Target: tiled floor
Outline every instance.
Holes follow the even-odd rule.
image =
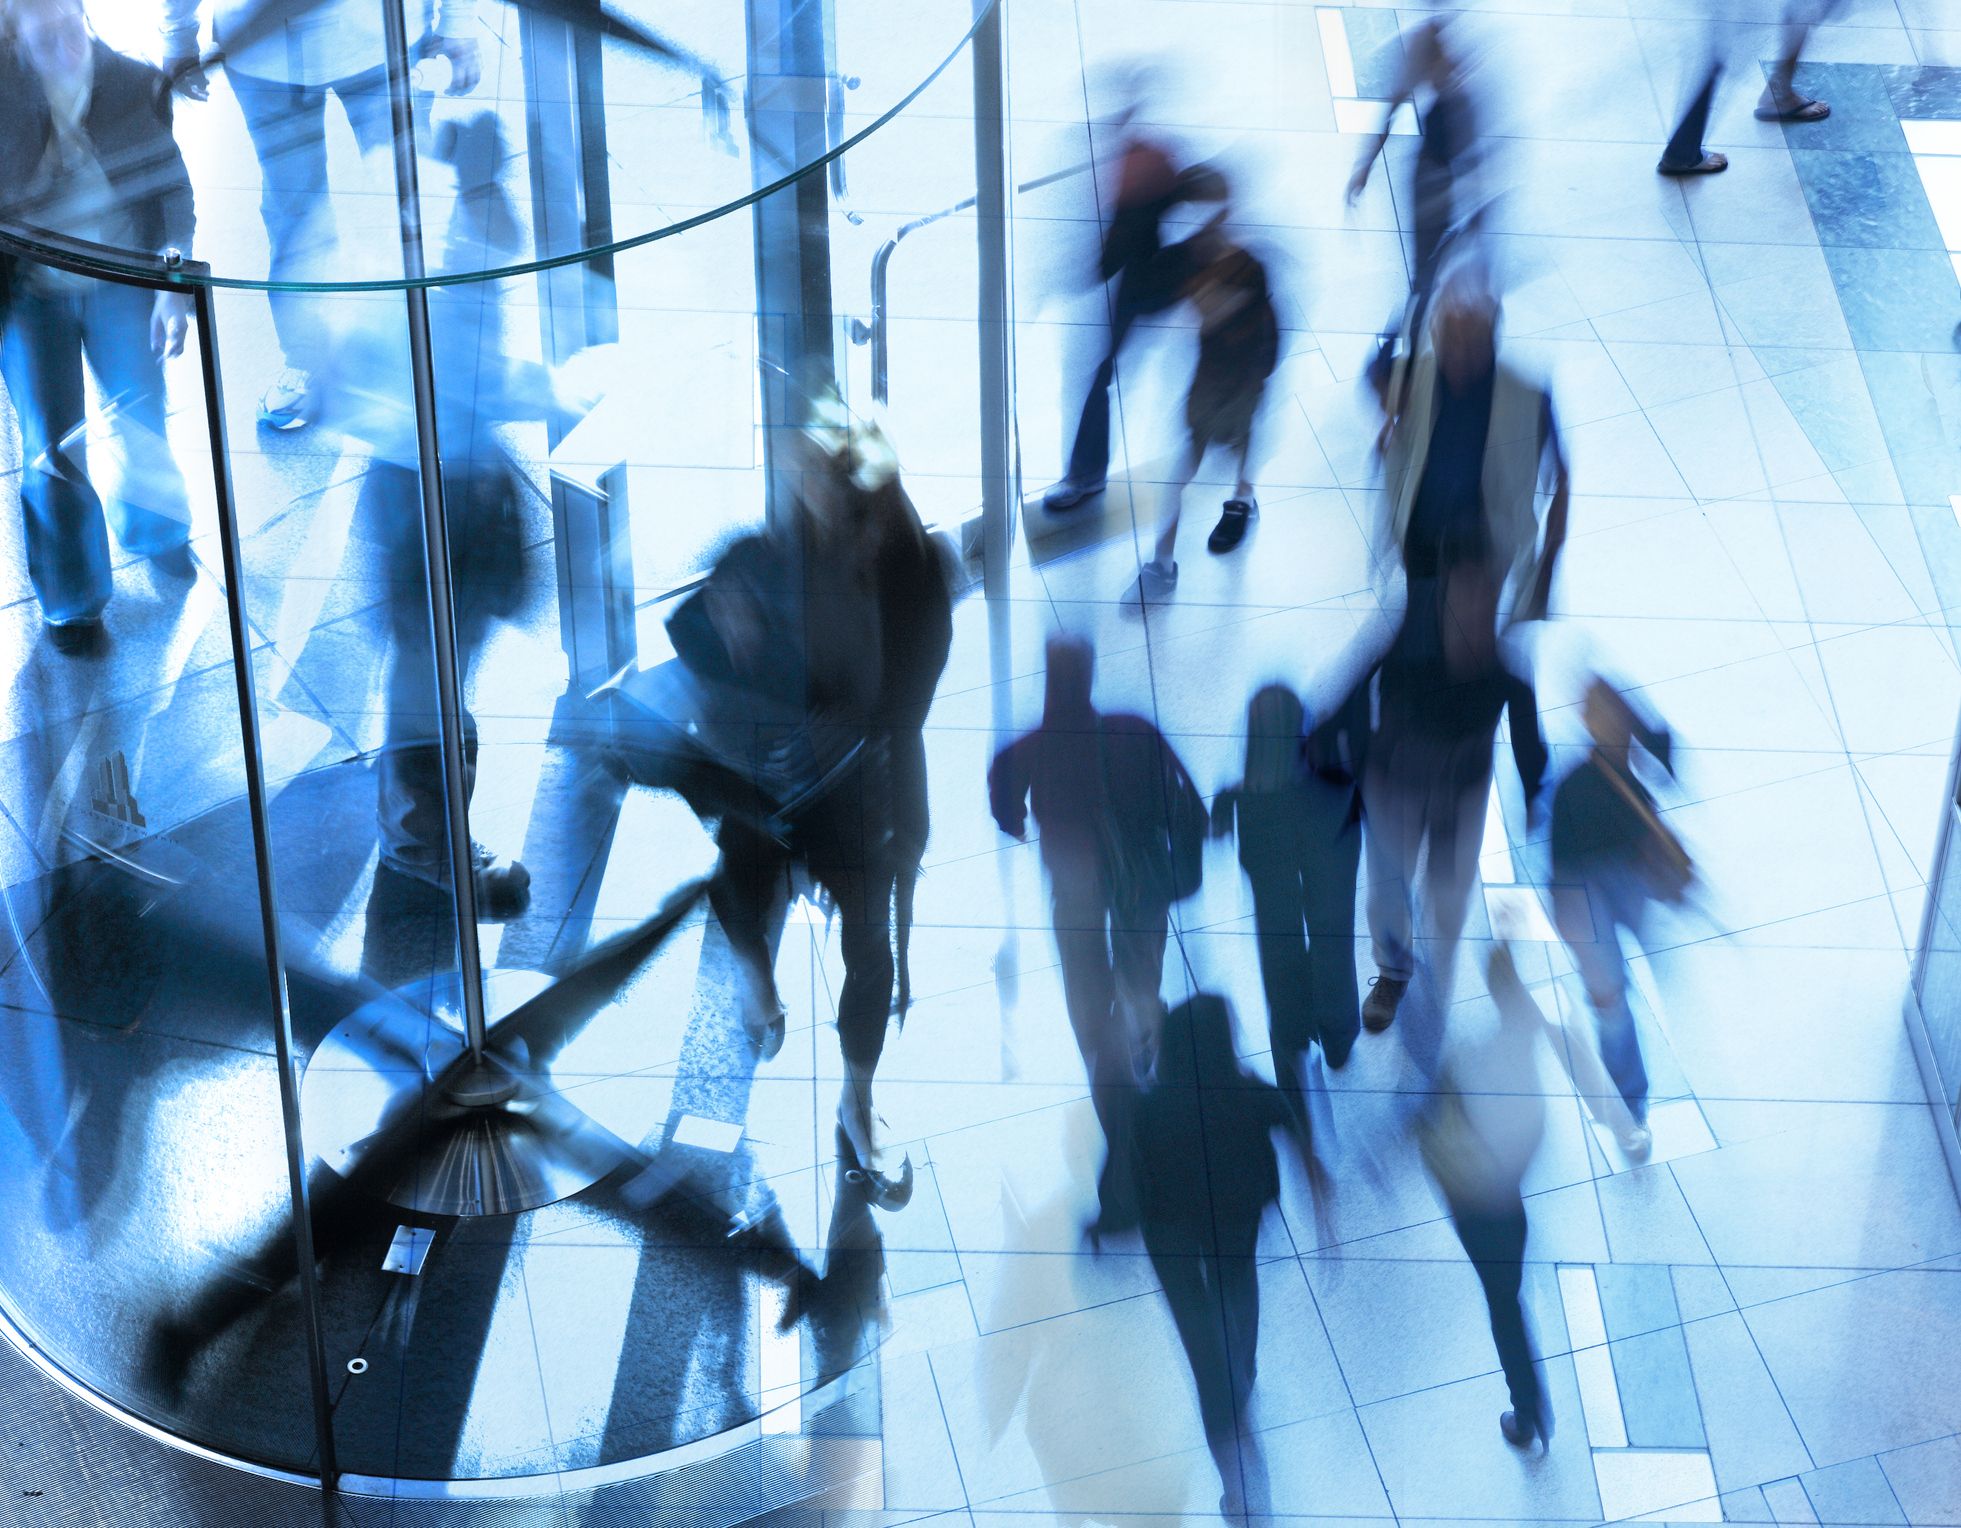
[[[1679,790],[1666,802],[1706,881],[1700,902],[1659,926],[1635,977],[1657,1100],[1653,1159],[1636,1165],[1589,1125],[1559,1055],[1586,1015],[1556,946],[1519,942],[1520,970],[1552,1021],[1535,1063],[1549,1101],[1547,1138],[1529,1177],[1526,1303],[1559,1427],[1545,1456],[1521,1459],[1497,1434],[1504,1400],[1478,1287],[1420,1165],[1411,1131],[1432,1076],[1420,1030],[1369,1037],[1314,1102],[1333,1192],[1316,1195],[1292,1159],[1257,1247],[1262,1326],[1247,1453],[1263,1455],[1275,1514],[1311,1523],[1961,1523],[1961,1215],[1901,1015],[1961,694],[1952,624],[1961,604],[1961,364],[1953,182],[1928,122],[1961,121],[1961,28],[1932,0],[1855,0],[1815,36],[1799,84],[1835,104],[1829,123],[1785,130],[1749,116],[1774,33],[1757,3],[1546,3],[1467,12],[1489,122],[1492,247],[1506,277],[1505,344],[1550,376],[1575,480],[1572,528],[1551,624],[1530,638],[1556,758],[1576,757],[1578,686],[1596,665],[1621,677],[1677,729]],[[1237,777],[1246,697],[1275,677],[1328,704],[1352,642],[1381,623],[1388,592],[1372,560],[1371,409],[1357,375],[1403,290],[1407,141],[1351,212],[1339,194],[1359,140],[1335,129],[1382,81],[1376,45],[1419,13],[1262,0],[1010,0],[1014,178],[1025,182],[1109,148],[1116,65],[1142,53],[1161,61],[1152,115],[1183,144],[1234,169],[1247,233],[1272,259],[1286,334],[1258,472],[1263,516],[1241,552],[1204,554],[1218,467],[1190,495],[1176,599],[1141,610],[1126,601],[1173,449],[1190,332],[1176,317],[1142,331],[1120,378],[1119,486],[1095,534],[1024,542],[1004,604],[967,600],[928,733],[935,827],[914,937],[917,1005],[881,1063],[879,1106],[920,1170],[913,1204],[883,1221],[887,1331],[880,1359],[884,1522],[1122,1522],[1211,1517],[1220,1491],[1169,1310],[1135,1238],[1084,1246],[1098,1136],[1063,1010],[1037,850],[1002,839],[986,816],[982,777],[998,729],[1035,718],[1043,636],[1064,629],[1096,639],[1101,702],[1154,716],[1209,793]],[[1016,219],[1018,419],[1025,487],[1046,482],[1103,334],[1080,273],[1099,215],[1082,177],[1024,195]],[[839,957],[821,919],[792,919],[778,961],[794,1032],[749,1090],[748,1139],[813,1248],[820,1240]],[[1249,1066],[1267,1064],[1248,898],[1229,846],[1214,846],[1203,892],[1178,910],[1165,995],[1227,994]],[[312,747],[373,745],[366,632],[351,618],[345,633],[266,660]],[[521,1382],[538,1393],[610,1356],[630,1291],[587,1252],[577,1274],[532,1275],[567,1299],[517,1344]],[[932,303],[964,259],[923,238],[900,257],[894,395],[929,388],[932,345],[973,338]],[[1727,175],[1683,184],[1654,176],[1653,159],[1705,35],[1731,64],[1709,140],[1733,157]],[[542,712],[528,690],[487,721],[486,821],[524,821]],[[962,503],[973,473],[967,443],[928,434],[920,401],[898,396],[890,425],[924,502]],[[1510,798],[1484,860],[1488,886],[1544,880],[1544,847]],[[928,99],[867,146],[886,169],[962,139]],[[869,224],[952,202],[923,168],[916,182],[856,178]],[[1490,1022],[1479,909],[1447,1022],[1466,1034]],[[535,679],[555,660],[548,607],[485,661]],[[302,449],[249,462],[286,505],[333,472]],[[336,535],[332,490],[294,524],[293,566]],[[748,450],[748,418],[709,420],[700,456]],[[505,930],[506,964],[525,964],[536,930]]]

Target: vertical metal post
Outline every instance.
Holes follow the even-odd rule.
[[[433,659],[436,672],[452,886],[458,926],[459,980],[467,1041],[473,1060],[482,1062],[485,1024],[472,845],[469,831],[461,693],[453,619],[453,590],[440,462],[434,378],[422,229],[404,0],[383,0],[386,66],[392,118],[394,159],[405,276],[411,380],[418,450]]]
[[[798,489],[794,471],[778,459],[780,433],[801,426],[805,395],[836,387],[829,238],[829,176],[817,170],[758,200],[753,207],[758,352],[768,517],[781,524],[795,503]],[[818,162],[826,152],[832,48],[829,36],[833,19],[831,0],[747,0],[747,116],[754,183],[761,187]]]
[[[1009,196],[1003,0],[973,0],[980,19],[971,38],[976,181],[977,284],[984,591],[989,601],[1005,601],[1016,505],[1011,467],[1012,389],[1008,240]]]
[[[268,973],[285,1153],[293,1217],[293,1234],[323,1487],[333,1491],[339,1474],[332,1421],[332,1404],[320,1311],[305,1152],[299,1105],[299,1080],[284,967],[250,637],[244,609],[244,565],[230,468],[212,290],[203,280],[191,284],[212,459],[227,614],[239,713],[247,800]]]

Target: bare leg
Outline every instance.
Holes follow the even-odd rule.
[[[1155,551],[1155,564],[1160,571],[1168,573],[1172,565],[1177,534],[1181,516],[1183,492],[1195,477],[1203,458],[1202,448],[1194,441],[1188,443],[1172,480],[1166,487]]]

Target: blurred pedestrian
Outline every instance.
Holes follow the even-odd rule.
[[[339,101],[359,152],[369,156],[392,141],[382,7],[371,0],[214,0],[213,35],[263,176],[261,210],[269,246],[270,304],[283,364],[260,398],[259,421],[276,431],[302,428],[319,414],[321,373],[335,352],[328,301],[304,285],[334,279],[338,246],[327,147],[326,105],[330,95]],[[474,0],[423,0],[408,11],[421,53],[444,61],[449,95],[468,95],[482,74]],[[200,0],[164,0],[164,68],[181,93],[202,101],[209,89],[198,47]]]
[[[1224,208],[1179,248],[1192,273],[1186,290],[1199,315],[1198,360],[1185,404],[1189,440],[1166,490],[1154,558],[1140,573],[1140,595],[1160,599],[1175,589],[1179,570],[1173,555],[1185,492],[1213,445],[1231,452],[1235,465],[1235,488],[1208,540],[1208,550],[1219,555],[1238,547],[1258,509],[1251,478],[1254,430],[1267,385],[1279,359],[1279,327],[1265,265],[1227,234]]]
[[[1514,620],[1544,617],[1566,532],[1570,483],[1548,392],[1504,360],[1497,343],[1499,306],[1475,269],[1466,268],[1448,280],[1433,308],[1432,343],[1401,364],[1389,387],[1384,466],[1385,534],[1406,573],[1412,607],[1419,599],[1419,583],[1440,580],[1461,563],[1486,565],[1502,591],[1512,586]],[[1536,497],[1547,479],[1552,489],[1542,532]]]
[[[1444,1199],[1452,1224],[1479,1279],[1511,1404],[1499,1419],[1502,1435],[1516,1448],[1551,1442],[1553,1420],[1520,1297],[1528,1227],[1521,1183],[1544,1137],[1545,1103],[1536,1068],[1536,1048],[1544,1017],[1518,977],[1508,948],[1501,944],[1493,949],[1487,976],[1497,1011],[1496,1028],[1473,1039],[1452,1038],[1445,1057],[1444,1084],[1419,1124],[1419,1142],[1425,1162]]]
[[[1604,679],[1596,678],[1585,692],[1581,716],[1594,743],[1583,762],[1560,782],[1553,794],[1550,829],[1554,884],[1581,890],[1584,897],[1553,897],[1556,920],[1594,1013],[1602,1059],[1627,1111],[1615,1127],[1622,1148],[1637,1157],[1652,1145],[1647,1125],[1649,1082],[1630,1005],[1624,935],[1638,940],[1652,903],[1680,901],[1695,873],[1689,856],[1659,816],[1654,797],[1634,772],[1632,751],[1637,742],[1664,771],[1671,773],[1672,740],[1666,727],[1643,716]]]
[[[999,752],[987,778],[992,815],[1004,833],[1025,838],[1031,803],[1052,888],[1053,919],[1069,1017],[1091,1083],[1092,1101],[1106,1140],[1106,1163],[1099,1177],[1099,1232],[1134,1225],[1137,1207],[1129,1170],[1129,1125],[1137,1088],[1153,1066],[1165,1014],[1160,992],[1171,904],[1196,890],[1202,862],[1206,809],[1185,767],[1157,728],[1141,715],[1098,712],[1093,703],[1094,649],[1081,637],[1056,634],[1048,642],[1046,690],[1041,724]]]
[[[1195,1383],[1203,1431],[1223,1488],[1220,1509],[1227,1515],[1270,1512],[1264,1456],[1247,1416],[1257,1369],[1260,1307],[1256,1245],[1263,1213],[1279,1198],[1278,1168],[1272,1133],[1290,1128],[1292,1115],[1280,1092],[1241,1066],[1234,1052],[1232,1016],[1224,998],[1201,992],[1172,1009],[1166,1019],[1156,1075],[1136,1106],[1134,1146],[1143,1242],[1166,1298]]]
[[[193,577],[187,489],[167,439],[164,361],[183,352],[190,321],[190,295],[68,273],[39,262],[0,256],[0,364],[21,433],[20,495],[28,571],[50,640],[58,651],[81,654],[96,648],[113,588],[108,523],[123,546],[173,581]],[[8,168],[0,192],[0,221],[147,257],[165,251],[189,257],[195,221],[191,186],[173,136],[169,91],[156,69],[112,50],[91,33],[80,0],[10,0],[0,21],[0,161]],[[88,462],[85,357],[122,460],[116,492],[105,507]]]
[[[1781,11],[1780,52],[1768,71],[1766,84],[1753,113],[1758,120],[1797,123],[1821,122],[1831,114],[1827,102],[1806,96],[1795,88],[1794,75],[1811,28],[1830,19],[1843,0],[1784,0]],[[1729,167],[1726,154],[1705,150],[1703,142],[1724,63],[1717,49],[1720,34],[1712,28],[1708,56],[1699,77],[1700,81],[1657,163],[1658,172],[1669,177],[1718,173]]]
[[[1068,511],[1105,491],[1111,453],[1111,389],[1118,356],[1131,327],[1141,318],[1171,308],[1183,294],[1188,275],[1182,248],[1162,245],[1162,224],[1169,213],[1184,201],[1222,199],[1222,186],[1213,173],[1201,167],[1181,170],[1168,143],[1146,132],[1137,121],[1145,103],[1133,98],[1118,115],[1113,127],[1122,135],[1113,194],[1113,208],[1098,267],[1101,283],[1117,282],[1110,306],[1110,336],[1107,353],[1092,380],[1071,445],[1065,477],[1044,493],[1044,507],[1052,512]]]
[[[1401,63],[1384,114],[1382,129],[1366,144],[1348,184],[1347,199],[1352,207],[1367,186],[1372,166],[1387,146],[1393,116],[1406,103],[1413,107],[1421,131],[1412,184],[1412,255],[1409,302],[1402,321],[1392,326],[1385,348],[1386,355],[1400,330],[1420,336],[1424,311],[1434,284],[1447,232],[1468,214],[1476,198],[1468,191],[1480,152],[1478,110],[1468,86],[1467,72],[1444,17],[1433,17],[1408,29],[1399,40]]]
[[[1466,919],[1476,876],[1491,785],[1497,722],[1507,714],[1513,753],[1528,807],[1536,797],[1547,762],[1533,688],[1506,663],[1496,628],[1496,588],[1488,566],[1471,561],[1454,566],[1441,588],[1430,582],[1415,586],[1405,619],[1377,673],[1377,723],[1368,750],[1363,788],[1369,873],[1368,921],[1377,971],[1361,1013],[1364,1027],[1375,1033],[1389,1027],[1415,973],[1415,890],[1420,885],[1434,976],[1441,1001],[1449,1001],[1451,960]]]
[[[1305,709],[1287,686],[1274,684],[1257,690],[1248,707],[1245,771],[1240,782],[1214,796],[1211,823],[1215,835],[1237,832],[1239,861],[1249,881],[1276,1078],[1283,1089],[1301,1089],[1310,1045],[1319,1041],[1328,1067],[1344,1066],[1360,1029],[1353,945],[1360,840],[1358,801],[1352,782],[1340,785],[1320,772],[1338,762],[1327,756],[1327,737],[1304,746]]]

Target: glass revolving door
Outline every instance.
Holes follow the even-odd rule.
[[[828,1108],[827,930],[806,919],[783,936],[790,1042],[765,1066],[745,1029],[732,954],[700,894],[717,861],[712,822],[620,765],[615,677],[669,655],[668,618],[732,540],[769,522],[801,401],[776,385],[792,368],[871,414],[851,331],[868,275],[860,239],[972,194],[964,155],[923,176],[885,137],[959,121],[969,8],[935,4],[901,27],[797,7],[612,8],[485,4],[469,37],[424,36],[413,15],[337,36],[333,78],[268,81],[265,45],[219,9],[173,111],[154,110],[198,218],[195,261],[74,237],[45,206],[6,205],[0,235],[15,284],[57,315],[99,313],[140,344],[194,306],[191,350],[120,371],[74,321],[39,318],[72,397],[6,343],[29,537],[9,594],[21,634],[3,868],[11,923],[5,1162],[38,1207],[0,1235],[0,1302],[16,1332],[95,1398],[225,1457],[372,1490],[655,1469],[676,1450],[799,1432],[852,1384],[876,1337],[877,1253],[864,1205],[839,1194]],[[37,503],[100,498],[89,609],[79,621],[33,542]],[[908,364],[964,387],[976,365],[978,297],[899,311]],[[940,451],[935,516],[956,525],[978,500],[979,469]],[[103,6],[92,48],[126,41],[123,8]]]

